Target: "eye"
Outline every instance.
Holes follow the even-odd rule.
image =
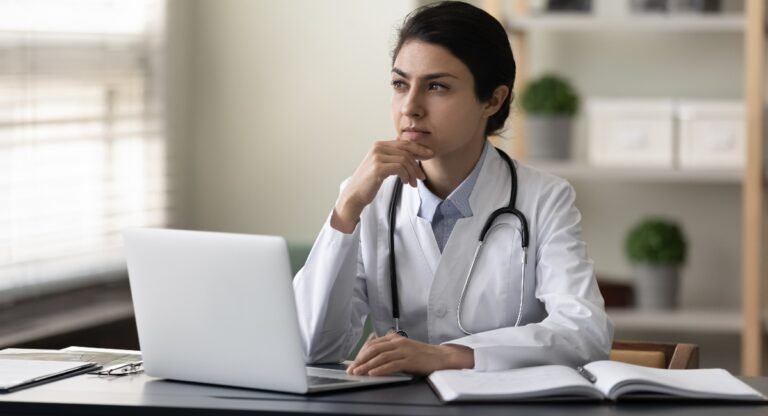
[[[432,82],[430,83],[429,84],[428,89],[434,91],[445,91],[449,89],[446,85],[436,82]]]
[[[406,84],[404,81],[400,80],[393,80],[391,83],[391,84],[395,90],[402,90],[406,88]]]

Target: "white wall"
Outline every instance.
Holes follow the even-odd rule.
[[[170,186],[171,221],[170,226],[176,228],[191,228],[192,224],[190,207],[192,187],[191,175],[192,171],[191,160],[193,155],[192,148],[193,141],[191,120],[193,104],[191,60],[192,54],[192,47],[190,35],[193,31],[191,2],[184,0],[168,0],[166,25],[167,37],[165,71],[167,126],[166,131],[169,142],[168,151],[169,167],[169,175],[172,179]]]
[[[190,193],[185,211],[191,228],[239,232],[280,234],[292,239],[313,240],[334,203],[340,182],[351,174],[374,140],[394,137],[389,114],[389,84],[390,50],[395,38],[395,28],[413,7],[408,0],[368,1],[351,0],[335,1],[283,0],[279,1],[199,0],[191,3],[191,42],[193,49],[190,58],[192,106],[188,141],[194,155],[189,170]]]

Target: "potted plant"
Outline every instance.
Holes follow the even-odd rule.
[[[529,83],[524,90],[522,96],[522,108],[528,115],[527,127],[528,137],[528,156],[532,159],[567,159],[570,154],[572,117],[577,112],[579,105],[578,95],[569,82],[555,75],[546,75]]]
[[[681,265],[686,261],[687,243],[680,226],[673,222],[657,218],[646,218],[629,230],[625,243],[626,254],[633,267],[633,273],[636,305],[642,309],[671,309],[676,307],[679,284],[679,273]]]

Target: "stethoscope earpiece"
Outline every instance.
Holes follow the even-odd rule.
[[[523,213],[515,208],[518,181],[515,167],[510,157],[497,147],[497,150],[509,167],[511,178],[510,200],[507,206],[496,210],[489,216],[480,234],[478,246],[475,252],[459,298],[457,310],[457,323],[460,330],[467,335],[473,334],[464,328],[461,322],[462,303],[471,278],[474,267],[486,238],[492,229],[493,224],[496,218],[503,214],[509,214],[517,217],[521,225],[521,244],[523,253],[520,291],[521,289],[519,308],[515,326],[519,326],[521,319],[523,307],[524,293],[525,267],[527,263],[527,253],[529,242],[529,230],[527,220]],[[393,332],[405,337],[408,337],[405,331],[399,329],[399,298],[397,286],[396,264],[394,244],[394,233],[396,221],[396,212],[402,188],[402,181],[396,180],[389,209],[389,246],[390,254],[389,263],[393,318],[396,325],[387,332]]]

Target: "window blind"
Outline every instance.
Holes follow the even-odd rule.
[[[162,66],[164,1],[156,0],[0,0],[0,302],[10,300],[124,275],[125,266],[120,231],[128,226],[164,226],[168,222],[170,193],[163,109]]]

